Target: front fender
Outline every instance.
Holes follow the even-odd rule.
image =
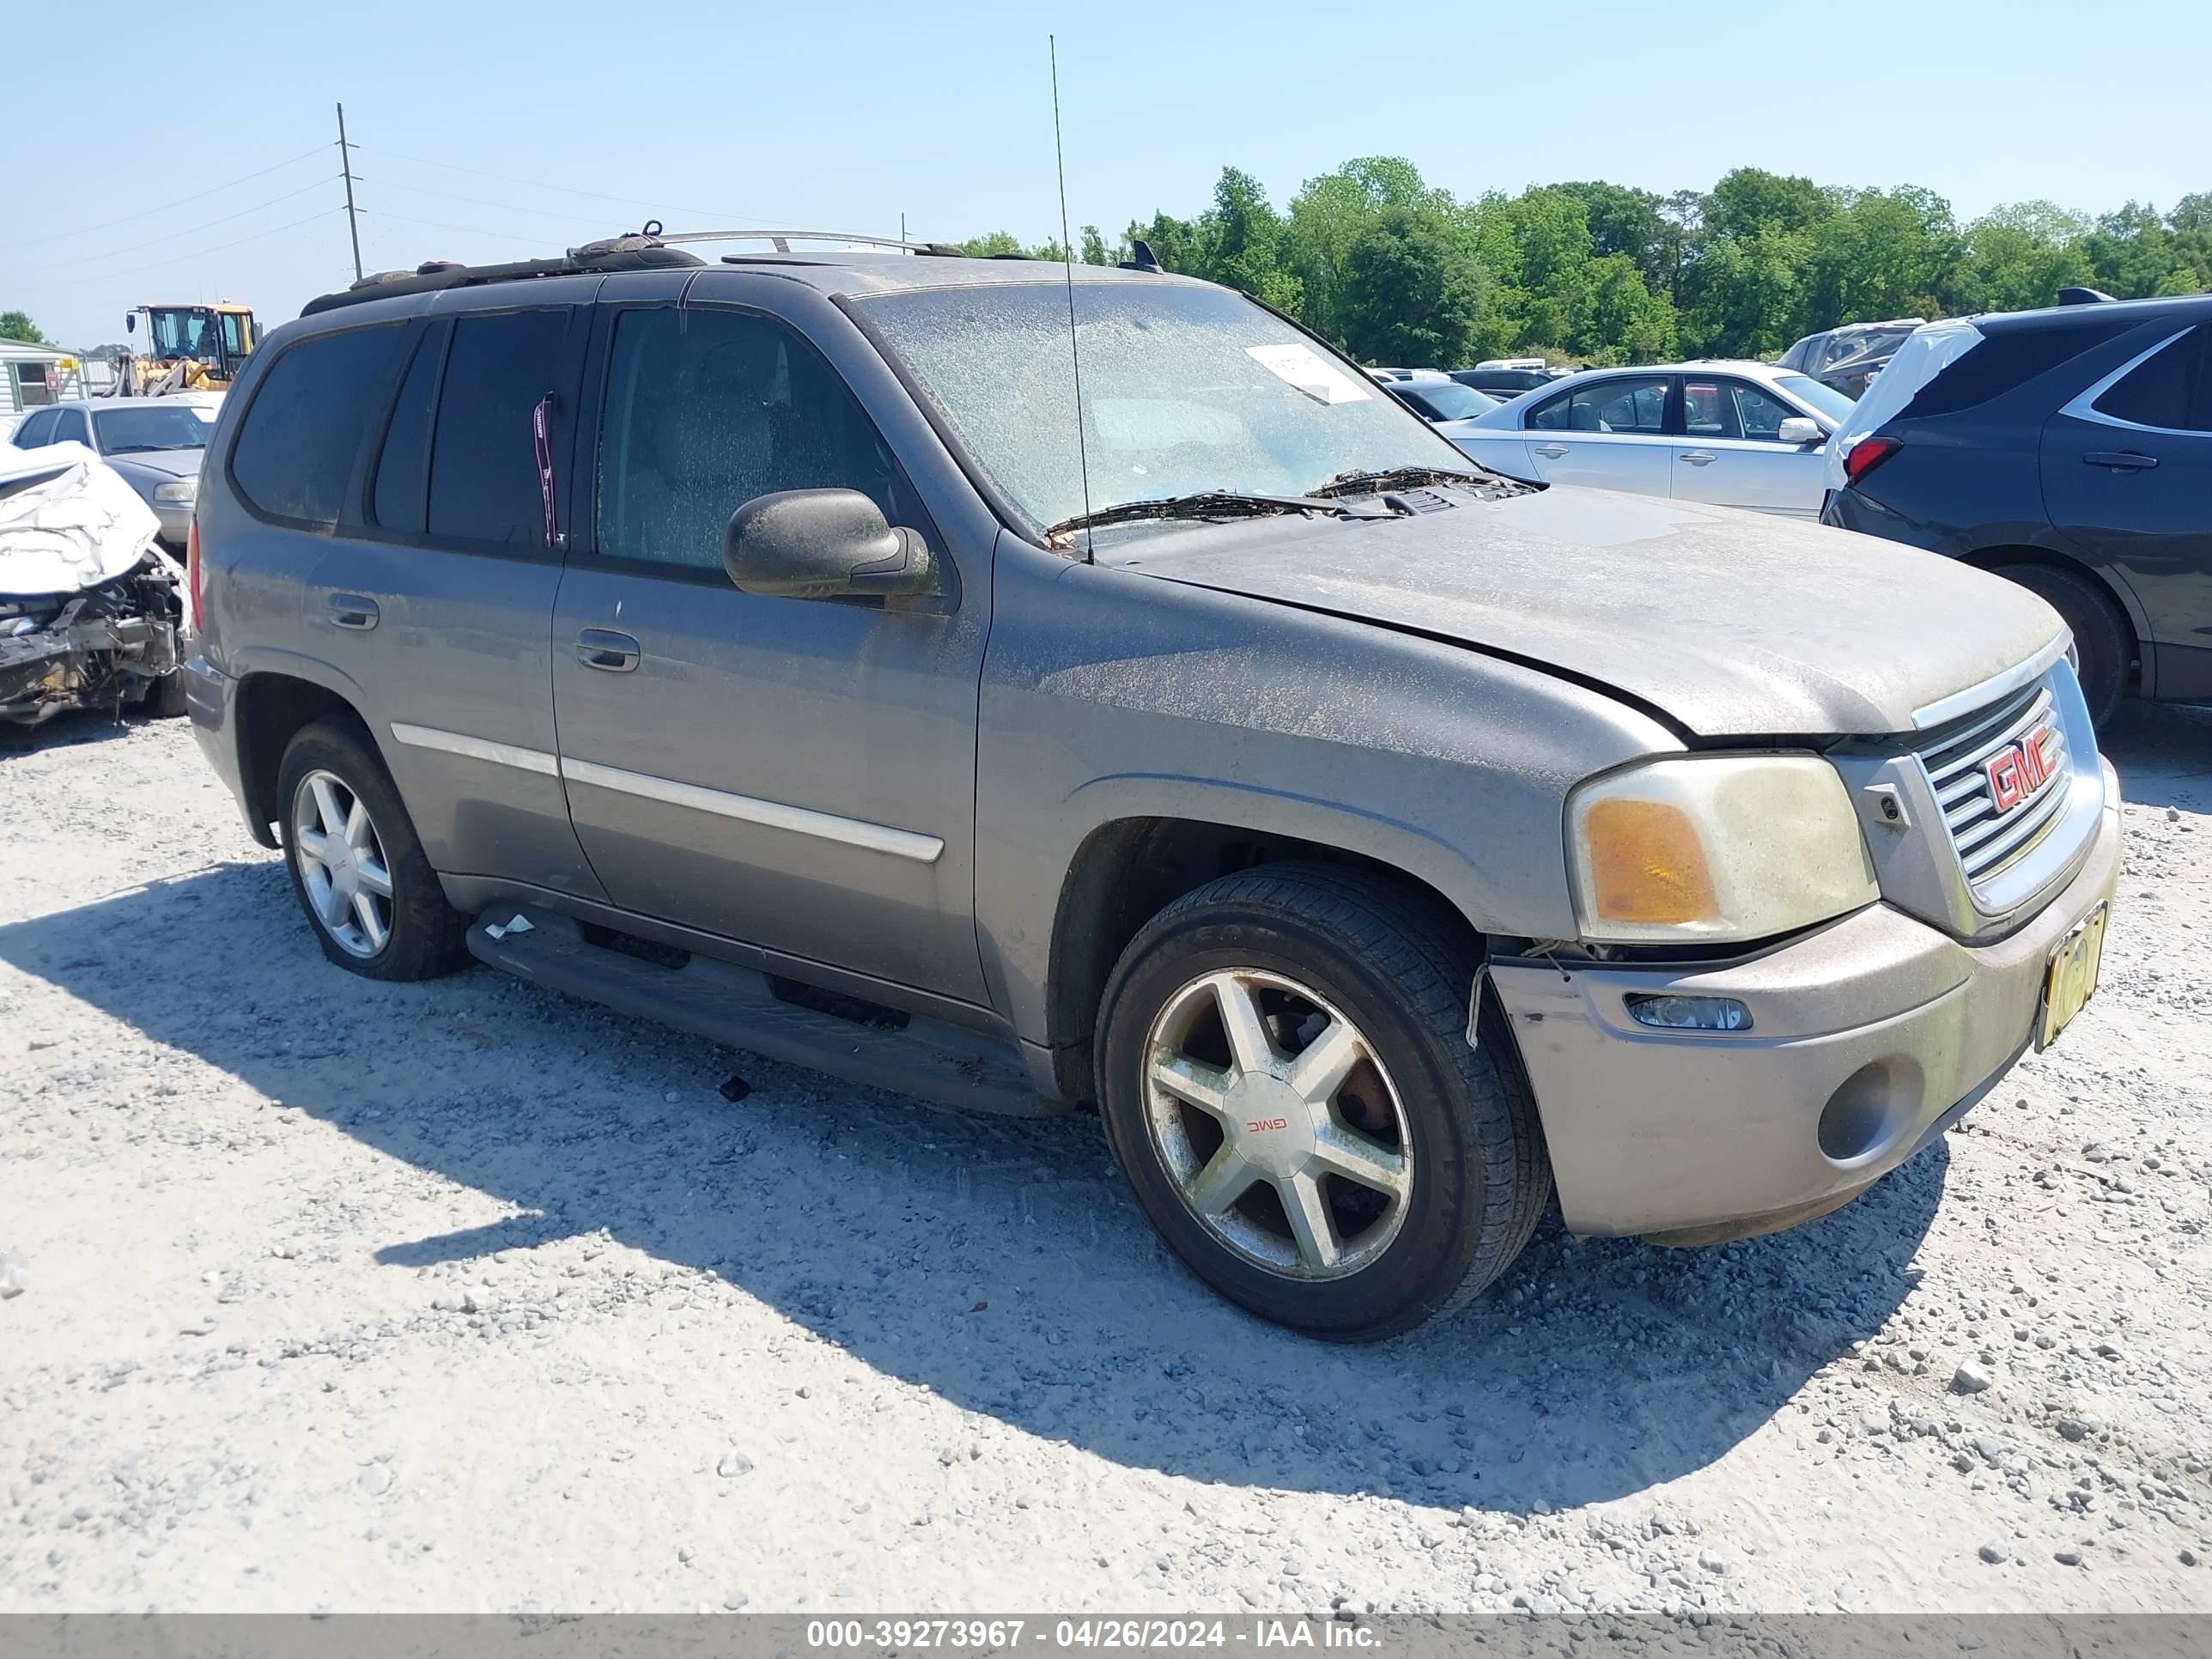
[[[1072,563],[1018,548],[1000,556],[994,625],[979,698],[976,916],[992,997],[1026,1040],[1048,1042],[1050,975],[1060,900],[1079,850],[1100,829],[1131,818],[1193,821],[1320,844],[1396,868],[1436,889],[1480,932],[1571,937],[1575,925],[1565,864],[1562,812],[1566,791],[1590,774],[1681,744],[1653,720],[1590,690],[1452,644],[1109,567]]]

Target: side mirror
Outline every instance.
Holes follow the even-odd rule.
[[[814,599],[916,596],[936,591],[935,574],[927,545],[915,532],[890,526],[881,510],[866,495],[848,488],[777,492],[747,501],[731,516],[726,536],[724,564],[730,579],[739,590],[763,596]]]
[[[1785,417],[1780,423],[1778,433],[1779,442],[1790,445],[1818,444],[1823,441],[1825,434],[1819,423],[1808,416]]]
[[[126,333],[135,332],[137,313],[126,313],[125,324]]]

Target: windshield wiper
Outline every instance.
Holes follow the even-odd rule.
[[[1348,470],[1334,475],[1309,493],[1313,497],[1328,498],[1437,484],[1486,483],[1498,476],[1476,465],[1464,471],[1413,465],[1377,471]]]
[[[1284,496],[1219,490],[1198,492],[1171,497],[1126,502],[1068,518],[1047,528],[1046,541],[1055,542],[1073,530],[1136,521],[1189,519],[1221,520],[1279,514],[1322,513],[1338,517],[1367,516],[1325,500],[1304,496]]]

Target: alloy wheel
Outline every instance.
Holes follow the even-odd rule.
[[[293,848],[298,872],[310,904],[327,933],[348,954],[365,959],[377,956],[389,941],[392,919],[392,883],[382,840],[363,802],[344,781],[331,772],[318,769],[303,776],[295,795],[292,811]]]
[[[1342,1012],[1295,979],[1255,969],[1210,972],[1185,984],[1159,1011],[1146,1037],[1144,1088],[1153,1145],[1188,1209],[1221,1243],[1245,1259],[1290,1278],[1320,1279],[1343,1277],[1367,1267],[1389,1247],[1403,1226],[1414,1177],[1414,1152],[1402,1103],[1374,1045]]]

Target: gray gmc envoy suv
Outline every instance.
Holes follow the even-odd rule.
[[[358,975],[423,979],[475,957],[533,981],[766,1054],[972,1109],[1039,1113],[1094,1105],[1139,1205],[1198,1275],[1258,1315],[1329,1338],[1379,1338],[1461,1304],[1512,1262],[1555,1192],[1570,1231],[1709,1242],[1789,1225],[1840,1206],[1944,1129],[2089,998],[2119,858],[2118,808],[2053,611],[2014,584],[1887,541],[1678,501],[1522,485],[1482,472],[1327,345],[1235,292],[1163,273],[891,252],[698,258],[647,234],[512,267],[428,266],[320,299],[254,354],[215,433],[193,527],[189,702],[199,741],[264,845],[278,847],[325,956]]]

